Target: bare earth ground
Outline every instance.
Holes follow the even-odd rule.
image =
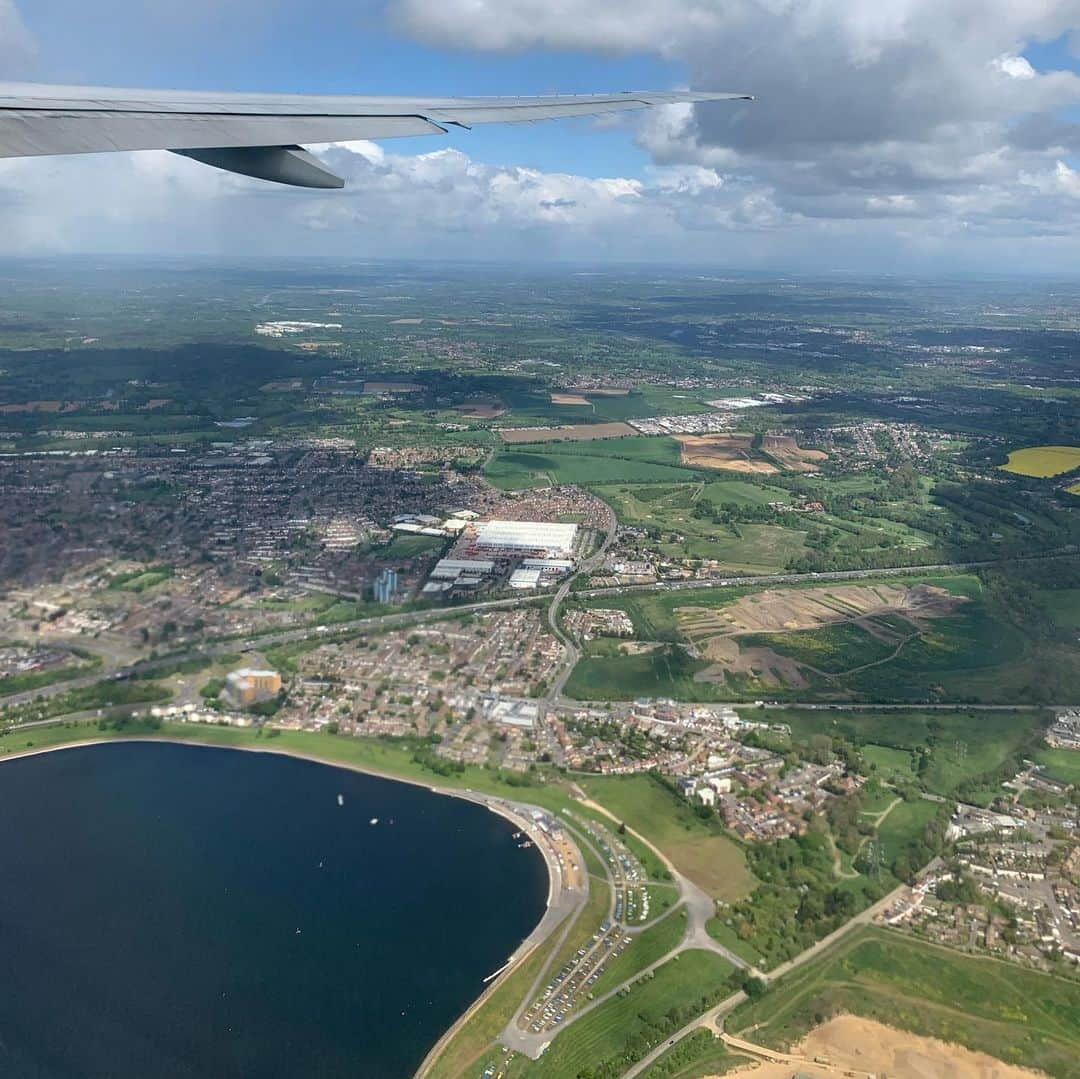
[[[751,436],[736,434],[712,434],[708,435],[675,435],[682,448],[682,463],[694,466],[747,473],[766,474],[776,473],[779,469],[769,461],[751,459]]]
[[[762,450],[774,459],[786,470],[801,472],[817,472],[819,463],[828,459],[828,454],[822,451],[800,448],[794,437],[783,435],[775,436],[765,435],[762,442]]]
[[[963,599],[949,594],[946,590],[925,585],[902,587],[890,585],[850,585],[808,590],[790,589],[770,590],[743,597],[720,609],[689,607],[675,610],[680,628],[690,639],[739,633],[782,632],[816,628],[824,625],[895,613],[914,620],[949,615]]]
[[[721,609],[691,607],[675,609],[679,629],[713,665],[695,674],[695,681],[723,683],[726,674],[751,674],[767,686],[807,687],[806,671],[829,676],[766,647],[745,648],[736,638],[744,634],[808,630],[831,624],[851,622],[879,641],[899,646],[907,638],[922,630],[927,620],[950,614],[963,599],[933,586],[843,585],[822,590],[779,589],[746,596]],[[874,618],[895,613],[911,624],[909,634]]]
[[[864,1078],[871,1074],[892,1079],[1034,1079],[1043,1073],[1007,1064],[987,1055],[958,1046],[904,1032],[876,1022],[849,1015],[840,1015],[812,1031],[791,1053],[806,1057],[806,1063],[764,1063],[732,1073],[759,1079],[790,1079],[794,1071],[818,1079],[834,1079],[837,1075],[852,1074]],[[815,1057],[828,1059],[828,1066],[811,1063]]]
[[[794,688],[804,688],[809,684],[804,676],[802,666],[791,658],[782,656],[771,648],[742,648],[737,641],[729,637],[717,637],[710,640],[704,650],[704,658],[714,661],[713,665],[695,674],[695,681],[724,683],[726,673],[753,675],[765,685],[788,685]]]
[[[505,443],[522,443],[587,440],[601,438],[616,438],[637,435],[636,431],[627,424],[620,422],[608,422],[592,424],[580,424],[550,428],[501,428],[499,433]]]
[[[577,394],[552,392],[550,395],[551,404],[562,405],[588,406],[589,402],[585,397]]]

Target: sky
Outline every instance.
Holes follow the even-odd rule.
[[[443,136],[338,145],[317,150],[348,182],[345,191],[309,192],[230,176],[163,152],[0,161],[0,254],[133,253],[228,256],[272,255],[652,263],[816,272],[1075,272],[1080,266],[1080,0],[508,0],[158,0],[0,1],[0,80],[172,88],[424,95],[518,94],[693,87],[755,94],[756,102],[675,106],[609,119],[488,127]]]

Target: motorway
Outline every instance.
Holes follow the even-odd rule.
[[[283,644],[369,632],[377,632],[451,619],[464,614],[517,608],[544,601],[542,596],[514,596],[454,606],[431,608],[363,618],[322,626],[307,626],[245,638],[225,640],[157,658],[119,665],[22,693],[0,695],[0,708],[44,699],[71,689],[85,688],[104,680],[151,676],[186,660],[214,658]],[[896,569],[840,571],[827,573],[765,575],[607,587],[574,592],[575,596],[592,598],[641,592],[730,587],[750,587],[835,580],[847,580],[975,569],[1022,560],[1012,558],[977,562],[962,562]],[[580,653],[558,624],[558,611],[579,575],[601,562],[615,536],[615,520],[612,514],[605,537],[597,551],[560,585],[548,607],[549,626],[567,650],[567,661],[545,699],[549,704],[561,701],[562,692]],[[830,702],[766,702],[765,707],[790,708],[826,708],[895,709],[915,707],[954,710],[957,704],[909,702],[905,704],[870,704],[860,701]],[[1034,706],[1022,703],[978,706],[986,709],[1011,710]],[[1075,553],[1070,550],[1025,557],[1025,560],[1059,557]],[[732,705],[762,704],[758,701],[731,701]],[[1047,704],[1038,707],[1069,708],[1070,704]]]

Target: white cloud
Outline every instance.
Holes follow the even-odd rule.
[[[992,65],[998,70],[1011,78],[1025,80],[1036,78],[1037,73],[1028,60],[1022,56],[1004,54],[992,60]]]
[[[0,65],[4,65],[0,76],[9,78],[11,72],[18,70],[21,66],[35,51],[35,43],[23,20],[14,0],[0,0]]]
[[[729,184],[736,178],[762,194],[776,210],[774,227],[806,230],[808,220],[924,220],[927,228],[968,230],[976,204],[1002,214],[1002,231],[1012,231],[1015,221],[1049,218],[1045,200],[1068,194],[1056,162],[1065,154],[1080,154],[1080,125],[1067,120],[1062,110],[1080,103],[1080,79],[1072,70],[1038,72],[1024,55],[1025,46],[1080,31],[1079,0],[879,0],[873,4],[836,0],[668,0],[443,0],[391,0],[390,11],[400,27],[430,43],[505,51],[543,47],[615,52],[649,51],[685,64],[696,87],[754,92],[755,104],[675,107],[642,115],[637,139],[658,164],[709,169]],[[976,213],[984,235],[993,231],[991,216]],[[1036,173],[1052,178],[1040,186],[1027,181]]]
[[[1009,266],[1019,265],[1016,239],[1029,239],[1032,264],[1075,263],[1080,212],[1080,126],[1068,111],[1080,102],[1080,80],[1072,70],[1037,71],[1025,54],[1030,43],[1080,37],[1079,0],[667,0],[387,0],[389,17],[400,30],[431,45],[474,50],[576,49],[588,53],[656,53],[677,63],[696,87],[753,91],[759,101],[651,110],[634,119],[637,140],[654,162],[641,176],[594,177],[481,163],[454,148],[408,157],[371,142],[334,145],[322,153],[350,181],[346,192],[302,193],[232,177],[162,154],[0,163],[0,250],[169,250],[243,252],[306,250],[330,254],[701,260],[877,263],[943,256],[983,267],[999,243],[1009,243]],[[162,46],[187,54],[190,38],[218,26],[217,44],[228,52],[233,33],[255,33],[300,0],[240,0],[227,10],[209,0],[163,0],[132,15],[139,27],[171,27]],[[35,47],[12,0],[0,0],[0,60],[9,71]],[[51,18],[62,25],[76,0],[56,0]],[[100,0],[108,16],[132,8],[132,0]]]

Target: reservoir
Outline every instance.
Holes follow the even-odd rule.
[[[480,806],[405,784],[283,756],[149,742],[104,744],[12,760],[0,765],[0,1070],[5,1079],[204,1077],[334,1077],[406,1079],[437,1039],[483,990],[483,978],[501,966],[543,915],[548,891],[547,869],[537,849],[520,849],[511,836],[517,827]]]

